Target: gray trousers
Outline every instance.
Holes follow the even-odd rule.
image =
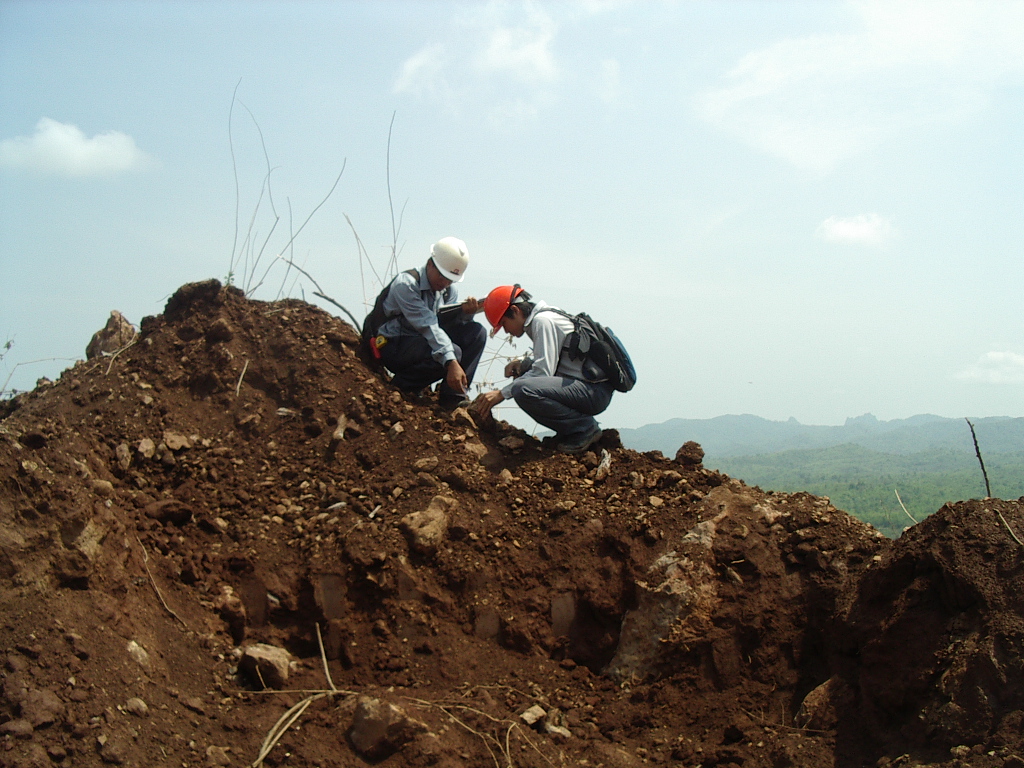
[[[564,438],[581,436],[597,427],[597,422],[593,417],[607,409],[615,389],[608,383],[592,383],[565,377],[528,377],[515,381],[512,389],[514,400],[521,409],[542,425],[556,432],[559,438]]]

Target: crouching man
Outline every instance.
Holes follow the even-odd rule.
[[[574,359],[566,352],[569,340],[575,329],[571,319],[543,301],[534,299],[518,285],[495,287],[484,300],[484,312],[495,333],[500,329],[515,337],[528,336],[533,343],[532,353],[521,360],[513,360],[505,367],[505,376],[514,378],[506,387],[481,394],[474,403],[473,408],[480,416],[487,416],[496,404],[513,398],[517,405],[535,420],[556,433],[556,449],[565,453],[576,454],[584,452],[600,439],[602,432],[594,416],[604,411],[610,403],[614,389],[600,369],[588,359]]]
[[[462,282],[469,259],[468,249],[462,240],[447,236],[435,243],[424,268],[403,271],[379,294],[373,309],[363,322],[362,337],[366,353],[381,363],[394,374],[391,383],[405,392],[416,392],[438,381],[438,405],[447,411],[468,403],[467,393],[486,343],[486,329],[473,318],[483,307],[472,297],[457,305],[457,292],[452,283]]]

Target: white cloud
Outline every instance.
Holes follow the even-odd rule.
[[[45,116],[37,123],[35,134],[0,141],[0,165],[65,176],[99,176],[140,169],[149,165],[153,161],[137,147],[133,138],[119,131],[108,131],[89,138],[75,125],[61,123]]]
[[[487,3],[465,4],[451,20],[446,39],[432,41],[406,59],[394,81],[393,92],[440,102],[454,114],[471,105],[474,114],[487,114],[493,124],[504,127],[526,124],[540,116],[570,85],[610,104],[620,99],[622,87],[621,67],[616,60],[575,61],[570,67],[560,58],[559,51],[571,50],[577,58],[582,54],[565,40],[580,25],[597,16],[611,13],[632,4],[635,0],[579,0],[561,3],[491,1]]]
[[[445,59],[445,48],[441,45],[433,45],[423,48],[404,62],[400,73],[393,87],[394,93],[411,93],[418,96],[435,95],[444,88],[443,70],[446,64]]]
[[[558,70],[551,47],[558,27],[552,18],[538,8],[528,7],[527,19],[517,25],[499,25],[490,29],[486,46],[476,54],[475,63],[478,70],[484,73],[503,73],[515,80],[526,83],[550,83],[558,77]]]
[[[831,216],[821,223],[816,230],[816,235],[822,239],[830,242],[873,245],[879,245],[886,241],[893,234],[893,228],[891,222],[876,213],[871,213],[847,217]]]
[[[822,173],[894,135],[927,126],[963,122],[987,108],[996,90],[1008,82],[1024,82],[1024,3],[975,0],[868,0],[852,4],[861,22],[858,32],[789,39],[744,55],[718,86],[699,95],[695,105],[702,118],[757,148],[788,161],[798,167]]]
[[[428,44],[404,61],[392,91],[438,102],[457,115],[465,104],[475,103],[474,111],[487,114],[492,124],[503,129],[518,126],[535,119],[543,105],[551,102],[561,74],[553,49],[558,32],[558,24],[540,5],[531,2],[521,3],[492,2],[485,5],[469,6],[466,15],[452,19],[451,40]]]
[[[997,384],[1015,384],[1024,383],[1024,355],[1012,352],[1004,352],[994,351],[987,353],[967,369],[957,374],[956,378],[961,380]]]

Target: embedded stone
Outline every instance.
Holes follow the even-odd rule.
[[[246,648],[239,665],[239,669],[253,680],[267,688],[281,689],[287,683],[290,667],[291,657],[288,651],[282,648],[262,643],[257,643]]]
[[[138,332],[119,311],[113,310],[104,328],[94,334],[86,348],[86,359],[90,360],[105,355],[110,355],[130,344]]]
[[[443,542],[447,533],[448,525],[448,512],[455,508],[457,502],[451,497],[434,496],[426,510],[411,513],[403,518],[400,523],[400,528],[409,540],[410,546],[413,550],[425,554],[433,554]]]
[[[356,751],[370,760],[381,760],[396,752],[419,735],[428,732],[428,727],[423,723],[412,718],[401,708],[391,703],[367,696],[359,696],[348,737]]]

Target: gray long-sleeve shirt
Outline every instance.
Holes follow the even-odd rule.
[[[388,338],[419,335],[424,337],[430,346],[432,359],[443,365],[456,358],[452,341],[439,325],[438,312],[444,304],[454,304],[457,300],[457,291],[453,285],[443,291],[435,292],[430,285],[425,264],[419,271],[419,280],[407,272],[398,273],[383,304],[385,316],[389,318],[380,326],[378,333]]]
[[[529,367],[515,380],[500,390],[505,400],[515,397],[516,388],[533,377],[561,376],[591,382],[602,380],[602,374],[593,364],[583,360],[574,360],[562,353],[568,337],[575,329],[573,321],[555,312],[542,310],[554,308],[541,300],[536,300],[532,311],[524,324],[524,331],[534,344],[529,359]]]

